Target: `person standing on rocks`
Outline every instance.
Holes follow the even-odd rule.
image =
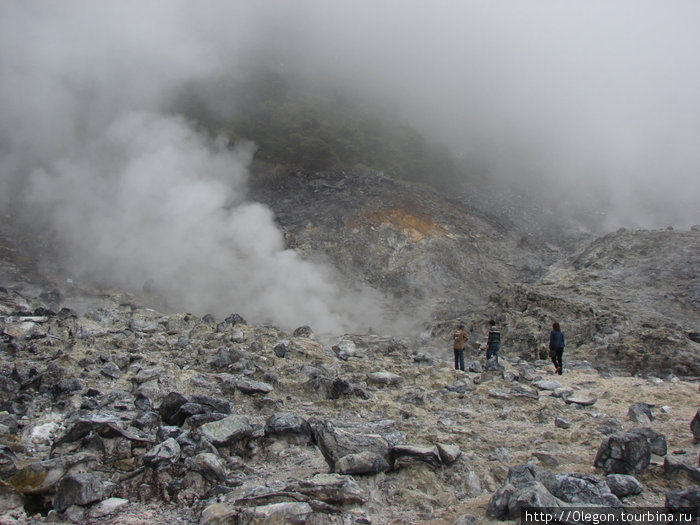
[[[466,344],[469,337],[466,332],[464,323],[460,323],[457,331],[453,335],[454,344],[453,344],[455,364],[455,369],[465,371],[465,361],[464,357]]]
[[[486,355],[487,361],[493,358],[498,365],[498,355],[500,348],[500,342],[501,336],[500,332],[496,327],[496,322],[490,319],[489,324],[490,325],[486,347],[487,353]]]
[[[562,358],[565,345],[565,339],[564,335],[561,331],[560,326],[558,322],[554,322],[552,326],[552,331],[550,332],[549,353],[551,359],[555,367],[555,372],[562,376],[563,370],[563,363]]]

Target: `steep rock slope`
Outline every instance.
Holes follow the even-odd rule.
[[[467,194],[445,195],[423,186],[403,183],[370,171],[285,174],[262,173],[255,179],[251,196],[271,206],[290,246],[313,258],[325,258],[351,282],[364,282],[396,298],[396,311],[422,307],[416,321],[429,326],[434,337],[441,338],[451,331],[457,318],[469,322],[480,331],[489,317],[496,317],[504,328],[504,352],[531,358],[543,355],[552,321],[557,320],[565,326],[569,343],[566,352],[574,352],[603,366],[634,373],[700,375],[698,348],[700,231],[620,231],[596,238],[575,229],[567,237],[565,225],[560,225],[555,236],[543,223],[518,221],[518,214],[490,206],[486,212],[476,207]]]
[[[536,246],[522,241],[522,237],[504,221],[477,213],[466,198],[441,194],[426,186],[403,183],[371,171],[331,171],[311,173],[260,174],[253,182],[251,196],[272,207],[290,246],[313,258],[325,258],[351,282],[364,282],[396,298],[398,309],[421,305],[444,315],[485,304],[490,294],[498,290],[499,283],[530,281],[545,270],[545,263],[553,261],[553,250],[542,251]]]
[[[578,253],[551,266],[546,274],[533,285],[510,285],[494,296],[495,304],[502,309],[506,322],[510,327],[509,339],[521,354],[536,353],[548,343],[546,337],[552,320],[560,320],[568,336],[568,349],[582,354],[595,361],[598,365],[636,373],[651,373],[661,376],[670,373],[687,376],[700,376],[700,229],[694,228],[689,231],[636,231],[620,230],[597,239]]]

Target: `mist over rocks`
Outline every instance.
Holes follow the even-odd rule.
[[[0,144],[0,522],[200,523],[243,522],[385,523],[390,521],[463,523],[515,517],[522,503],[670,506],[697,501],[698,416],[696,404],[700,366],[700,230],[698,224],[698,127],[690,118],[700,107],[696,62],[698,5],[684,0],[671,9],[634,2],[580,6],[543,3],[512,10],[497,5],[376,4],[312,2],[299,6],[215,2],[204,9],[184,0],[110,4],[70,0],[55,5],[31,0],[0,5]],[[567,339],[563,375],[554,376],[546,351],[551,322],[560,322]],[[466,372],[453,370],[451,334],[459,321],[473,331]],[[499,364],[484,361],[483,344],[488,319],[496,319],[504,337]],[[253,93],[233,90],[241,84],[255,87]]]

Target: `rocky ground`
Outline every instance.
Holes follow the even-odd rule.
[[[372,172],[356,173],[351,185],[341,172],[287,176],[267,172],[257,177],[250,194],[273,208],[290,247],[309,257],[328,261],[350,282],[364,282],[394,298],[395,314],[430,305],[430,316],[416,317],[414,334],[315,334],[311,326],[293,330],[250,324],[235,312],[223,319],[163,309],[147,295],[139,296],[71,280],[51,260],[51,239],[0,228],[0,523],[358,523],[489,523],[517,519],[521,504],[534,504],[554,508],[583,503],[610,506],[697,506],[700,480],[699,311],[700,230],[620,231],[598,238],[580,234],[564,237],[545,228],[531,232],[514,218],[479,211],[465,198],[447,198],[425,188],[399,183]],[[500,364],[487,363],[482,352],[470,349],[467,372],[453,369],[450,335],[459,320],[474,327],[480,340],[490,317],[498,320],[504,336]],[[555,375],[545,353],[551,321],[559,320],[567,337],[564,375]],[[35,253],[45,254],[39,266]]]
[[[646,378],[600,372],[576,355],[566,356],[565,375],[555,377],[548,361],[520,358],[505,348],[499,367],[473,352],[466,372],[453,370],[449,341],[442,337],[406,339],[347,334],[328,347],[320,344],[307,326],[288,334],[272,326],[250,326],[237,314],[223,320],[180,313],[164,314],[139,305],[139,299],[117,292],[99,292],[16,283],[0,290],[0,326],[4,338],[0,350],[0,470],[3,496],[0,511],[1,523],[404,523],[487,523],[516,518],[516,510],[524,500],[556,507],[580,501],[609,505],[664,506],[698,501],[700,429],[697,380]],[[80,316],[64,305],[92,304],[93,308]]]

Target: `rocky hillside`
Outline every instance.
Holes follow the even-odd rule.
[[[399,309],[421,308],[429,321],[431,312],[452,313],[483,306],[500,285],[513,282],[533,282],[557,256],[558,250],[552,245],[540,246],[509,220],[495,213],[481,213],[465,193],[447,195],[423,185],[400,182],[373,171],[290,173],[267,170],[260,172],[253,182],[251,196],[272,208],[290,246],[311,257],[328,259],[350,282],[365,282],[395,298]]]
[[[620,231],[597,238],[562,220],[555,223],[535,219],[533,211],[520,206],[496,208],[492,202],[483,210],[479,199],[469,192],[447,196],[423,186],[402,183],[373,172],[276,173],[267,171],[255,178],[252,196],[272,207],[289,245],[310,257],[327,259],[351,282],[365,282],[395,298],[396,315],[408,312],[433,335],[442,336],[451,331],[458,318],[483,331],[488,318],[497,318],[505,331],[504,351],[527,359],[539,354],[546,345],[552,321],[559,320],[568,336],[568,352],[607,368],[642,374],[700,376],[700,321],[700,230]]]
[[[576,505],[687,507],[698,504],[700,417],[698,413],[698,279],[700,231],[621,231],[595,239],[556,235],[540,225],[531,229],[514,215],[483,210],[467,198],[441,195],[424,187],[397,182],[372,172],[285,174],[268,171],[257,174],[250,195],[272,207],[288,244],[307,257],[329,261],[347,281],[368,284],[392,297],[395,315],[411,313],[420,334],[338,334],[328,342],[305,325],[289,333],[275,326],[248,325],[243,311],[224,318],[159,310],[149,297],[73,283],[44,273],[19,232],[0,226],[0,523],[201,523],[433,523],[446,524],[489,523],[517,519],[522,504],[540,504],[556,509]],[[471,323],[483,338],[483,322],[494,316],[504,331],[500,363],[486,362],[482,351],[469,350],[467,372],[453,370],[450,334],[458,319]],[[545,350],[550,323],[559,319],[567,336],[563,376],[554,376]]]
[[[52,523],[160,524],[283,523],[353,524],[372,523],[491,523],[518,518],[521,504],[543,504],[555,509],[576,505],[685,507],[698,504],[700,414],[696,414],[697,381],[646,379],[597,372],[589,363],[567,357],[565,375],[553,377],[549,361],[503,357],[500,364],[483,362],[483,355],[469,354],[467,372],[453,370],[447,341],[393,338],[345,335],[327,347],[318,342],[309,326],[287,333],[271,326],[250,326],[236,313],[223,320],[180,313],[167,315],[139,305],[138,299],[119,292],[45,288],[45,283],[24,283],[0,289],[0,391],[0,522],[9,524]],[[66,306],[91,303],[93,309],[80,316]]]

